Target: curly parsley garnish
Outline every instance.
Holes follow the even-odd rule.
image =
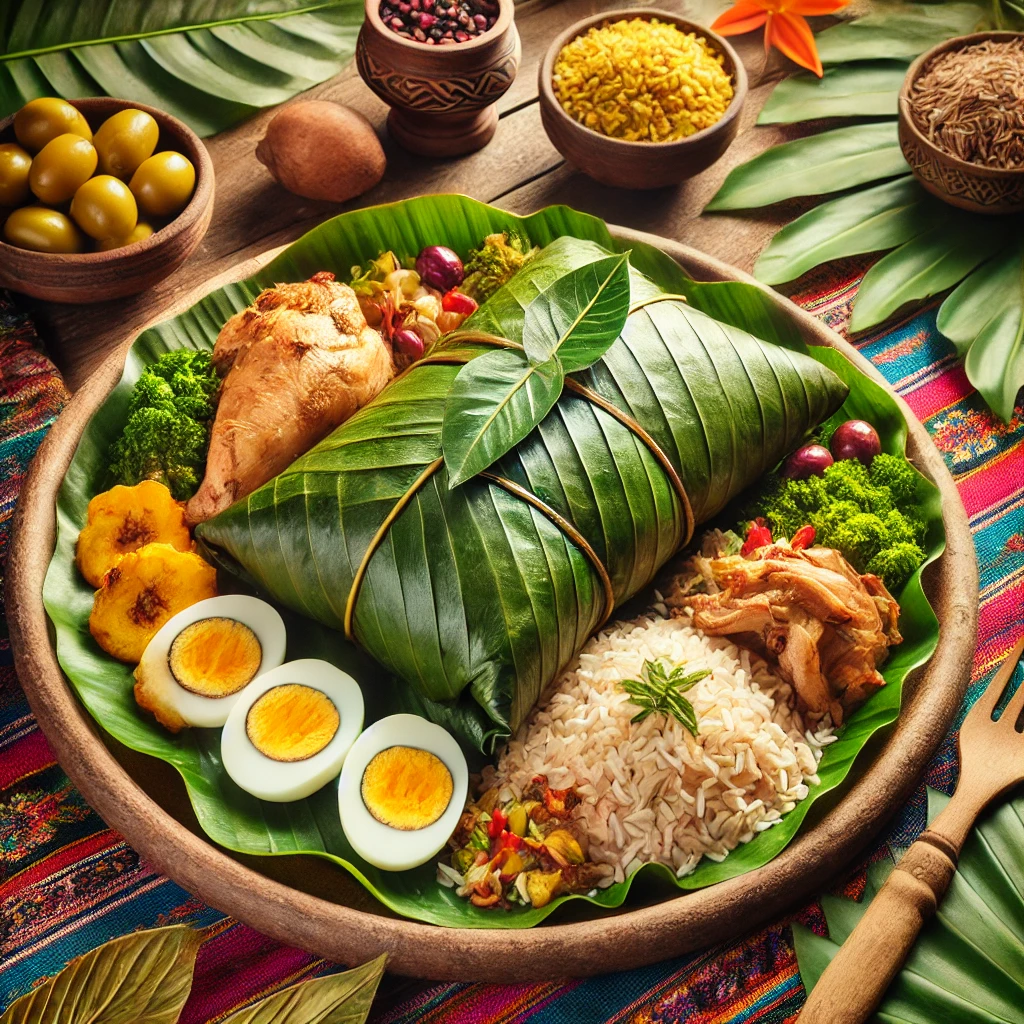
[[[662,714],[673,717],[696,737],[698,729],[696,714],[692,704],[682,694],[711,674],[709,669],[701,669],[687,674],[682,666],[668,669],[663,662],[645,660],[641,679],[621,681],[620,686],[641,710],[631,719],[631,723],[640,723],[653,713]]]

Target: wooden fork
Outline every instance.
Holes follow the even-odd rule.
[[[996,722],[992,716],[1024,651],[1022,637],[967,716],[959,733],[961,771],[958,786],[948,805],[904,855],[815,986],[799,1018],[799,1024],[862,1024],[879,1004],[912,948],[923,925],[935,912],[955,873],[958,855],[977,817],[989,802],[1024,779],[1024,737],[1016,725],[1024,710],[1024,683],[1019,688]]]

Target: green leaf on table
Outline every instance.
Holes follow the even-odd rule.
[[[165,1024],[176,1023],[190,992],[195,961],[202,939],[199,932],[184,924],[131,933],[112,940],[69,962],[65,968],[11,1004],[0,1017],[0,1024]]]
[[[186,3],[156,4],[133,0],[13,0],[0,23],[0,117],[12,113],[30,99],[58,94],[68,98],[109,95],[154,105],[183,120],[204,137],[216,133],[268,106],[278,104],[338,73],[352,55],[364,8],[357,0],[192,0]]]
[[[1024,1024],[1024,886],[1021,879],[1020,851],[1024,845],[1024,799],[1018,796],[987,812],[965,844],[954,878],[936,916],[927,921],[907,961],[888,989],[873,1021],[921,1024],[954,1021],[958,1024]],[[792,925],[800,975],[809,992],[867,909],[894,866],[887,860],[869,866],[864,898],[859,903],[827,895],[821,900],[829,930],[829,938],[818,936],[800,924]],[[950,798],[928,790],[928,816],[931,821]]]
[[[940,332],[956,345],[958,352],[965,360],[965,370],[969,379],[997,415],[1006,423],[1011,419],[1019,389],[1024,386],[1024,241],[1010,246],[970,274],[945,300],[939,310],[937,325]]]
[[[774,285],[793,280],[815,267],[831,260],[888,249],[902,244],[927,230],[943,212],[940,202],[929,196],[912,175],[907,176],[823,203],[790,223],[777,233],[758,259],[754,269],[755,276],[764,283]]]
[[[821,61],[825,65],[854,61],[884,59],[912,59],[948,38],[973,32],[986,21],[986,11],[982,6],[970,3],[917,3],[903,6],[885,5],[865,16],[829,27],[816,35],[815,39]]]
[[[560,396],[565,375],[557,357],[538,363],[530,363],[524,354],[517,350],[499,350],[474,358],[460,370],[447,397],[441,431],[441,444],[449,479],[449,487],[454,488],[488,467],[529,434],[548,414]]]
[[[611,256],[583,266],[561,277],[534,299],[525,310],[523,342],[526,355],[531,363],[546,363],[556,356],[565,374],[583,370],[601,358],[618,337],[624,326],[630,309],[630,287],[628,253]]]
[[[907,62],[891,61],[865,62],[826,68],[821,79],[810,73],[797,74],[781,81],[771,93],[757,120],[757,124],[792,123],[832,117],[897,116],[898,94],[908,68]]]
[[[855,332],[875,326],[909,303],[925,299],[957,284],[972,270],[1003,246],[1008,228],[983,215],[943,210],[940,219],[933,227],[902,245],[874,264],[863,278],[854,301],[850,329]]]
[[[710,211],[760,207],[795,197],[821,195],[904,174],[909,170],[900,148],[895,122],[888,121],[840,128],[778,145],[733,169],[706,209]]]
[[[221,1024],[363,1024],[369,1014],[374,996],[384,972],[387,956],[383,954],[367,963],[348,971],[308,980],[279,991],[248,1007],[235,1012],[223,1020]]]

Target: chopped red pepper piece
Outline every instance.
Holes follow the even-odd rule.
[[[478,305],[471,297],[460,292],[456,289],[451,289],[442,296],[442,310],[467,315],[477,311]]]
[[[749,524],[748,532],[740,553],[745,556],[762,547],[771,544],[773,539],[771,532],[763,518],[759,517]]]
[[[505,830],[498,837],[496,846],[498,850],[506,849],[517,850],[524,846],[524,839],[513,832]]]
[[[491,820],[487,826],[489,838],[496,839],[505,829],[507,822],[507,815],[499,808],[495,808],[492,814]]]
[[[805,549],[813,544],[816,536],[816,532],[813,525],[807,524],[796,531],[790,543],[793,550],[801,550]]]

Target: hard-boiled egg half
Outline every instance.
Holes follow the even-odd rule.
[[[344,832],[355,851],[368,862],[386,871],[406,870],[427,862],[443,847],[456,828],[465,805],[468,786],[468,763],[454,738],[442,728],[415,715],[399,714],[376,721],[356,740],[344,764],[339,789],[339,811]]]
[[[153,713],[160,723],[175,733],[185,726],[216,727],[223,725],[242,691],[257,676],[280,665],[285,658],[286,632],[282,618],[272,606],[254,597],[242,595],[223,595],[199,601],[170,618],[150,640],[136,669],[134,691],[137,704]]]
[[[221,751],[224,768],[240,787],[260,799],[277,802],[294,801],[309,795],[337,776],[363,725],[364,707],[361,689],[351,676],[327,662],[315,659],[304,659],[281,665],[251,683],[231,710],[221,736]]]

